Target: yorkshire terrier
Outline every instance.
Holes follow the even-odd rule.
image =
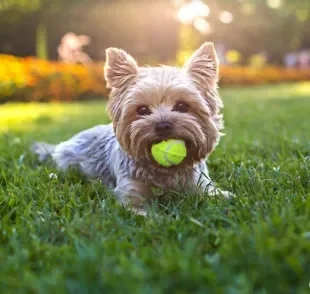
[[[107,125],[99,125],[79,133],[68,140],[55,145],[44,143],[33,144],[32,151],[38,155],[41,162],[50,156],[60,170],[65,170],[73,165],[90,178],[99,178],[108,188],[112,188],[118,200],[123,204],[140,214],[146,215],[145,204],[153,198],[152,187],[184,191],[190,190],[212,195],[221,195],[228,199],[232,194],[228,192],[218,190],[210,179],[205,161],[207,157],[214,149],[220,139],[223,126],[221,111],[223,104],[217,89],[219,70],[218,60],[212,43],[204,43],[189,59],[183,68],[178,68],[165,66],[157,67],[139,67],[135,59],[123,50],[115,48],[107,49],[104,73],[107,84],[111,91],[107,107],[108,113],[113,123]],[[151,157],[151,145],[167,139],[180,139],[185,142],[187,150],[187,156],[180,164],[168,168],[161,166]]]

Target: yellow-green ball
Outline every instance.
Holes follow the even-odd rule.
[[[183,161],[187,154],[187,150],[184,141],[180,140],[173,139],[169,139],[169,140],[161,142],[152,146],[151,151],[153,157],[156,162],[161,165],[165,167],[171,167],[171,166],[180,164]]]

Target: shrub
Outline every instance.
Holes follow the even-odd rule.
[[[33,58],[19,58],[8,55],[0,55],[0,103],[8,101],[69,101],[83,99],[95,96],[107,96],[103,74],[102,64],[88,66],[46,61]]]
[[[235,66],[221,66],[220,73],[221,77],[220,82],[221,85],[252,85],[265,84],[280,83],[300,81],[305,81],[310,80],[310,69],[302,69],[286,68],[267,66],[263,68],[255,68]]]
[[[107,97],[108,94],[103,77],[103,63],[87,65],[78,65],[59,62],[53,62],[31,58],[20,58],[8,55],[0,55],[0,103],[11,101],[20,101],[24,102],[33,101],[70,101],[88,99],[95,97]],[[221,86],[230,85],[253,85],[273,83],[289,82],[310,80],[310,70],[287,69],[283,68],[270,66],[258,69],[238,66],[221,66],[220,73],[221,77],[220,82]]]

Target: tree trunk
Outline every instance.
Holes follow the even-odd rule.
[[[37,58],[44,59],[48,59],[48,54],[47,35],[47,30],[44,21],[40,21],[37,26],[36,31],[36,54]]]

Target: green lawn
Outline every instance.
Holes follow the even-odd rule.
[[[90,181],[75,172],[60,174],[51,166],[40,166],[27,150],[33,140],[46,140],[53,142],[66,139],[78,131],[96,124],[109,121],[104,112],[104,102],[42,105],[0,105],[0,166],[0,293],[233,293],[310,293],[310,83],[221,90],[225,105],[226,135],[209,160],[211,174],[221,188],[232,190],[238,197],[230,201],[206,198],[202,200],[180,195],[157,205],[159,218],[135,216],[118,206],[112,196],[96,181]],[[49,173],[58,173],[58,180],[49,180]]]

